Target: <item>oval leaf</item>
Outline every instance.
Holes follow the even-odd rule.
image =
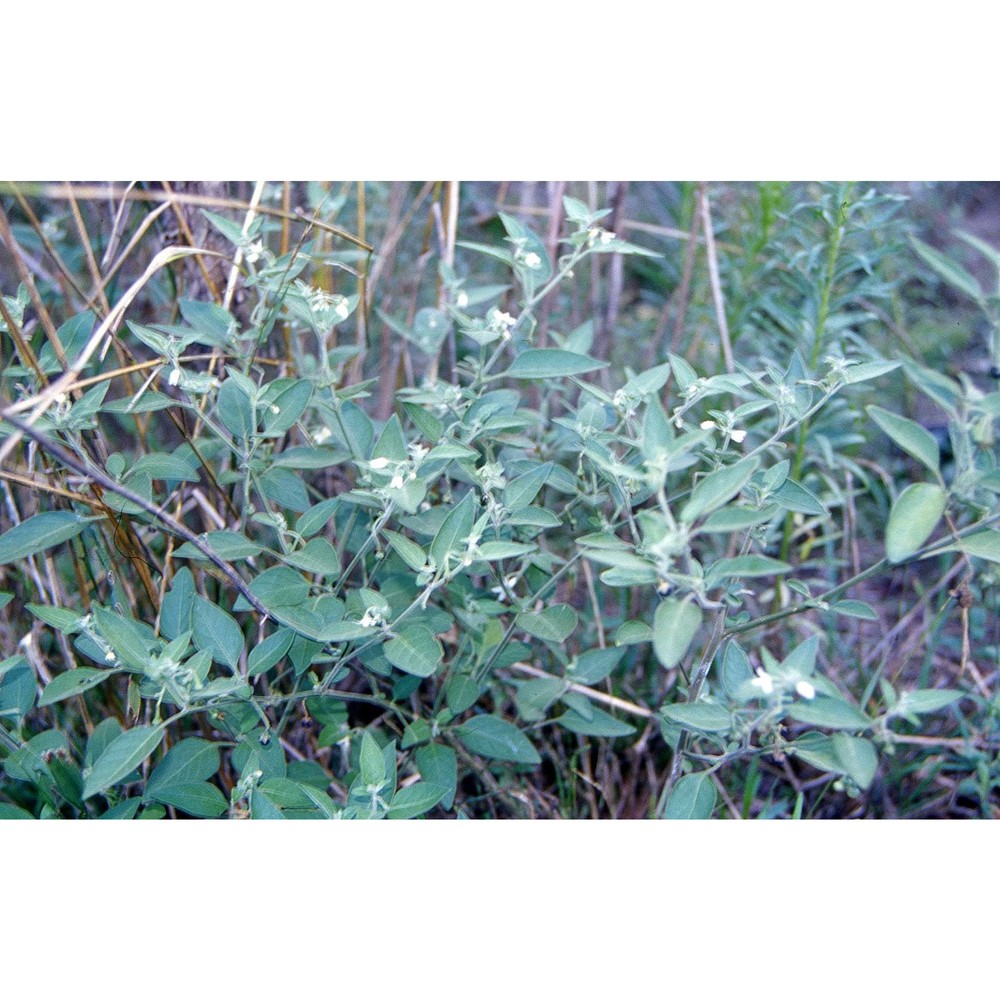
[[[457,736],[469,751],[485,758],[520,764],[537,765],[541,763],[540,756],[525,735],[512,724],[496,716],[488,715],[479,715],[470,719],[455,730]]]
[[[674,788],[669,798],[663,815],[664,819],[685,820],[710,819],[716,804],[716,789],[707,773],[702,772],[681,777]]]
[[[151,754],[162,740],[163,732],[161,727],[139,726],[123,732],[110,743],[96,761],[84,781],[82,798],[86,799],[103,791],[129,774]]]
[[[423,625],[412,625],[401,630],[397,636],[384,644],[383,651],[389,662],[406,673],[421,677],[427,677],[433,674],[443,660],[443,648],[429,628]]]
[[[757,469],[759,462],[758,457],[748,457],[705,476],[693,490],[689,499],[681,511],[680,518],[684,523],[691,523],[699,517],[721,507],[736,495]]]
[[[682,660],[697,632],[701,624],[702,616],[700,609],[691,602],[674,600],[665,600],[657,607],[653,628],[653,646],[657,657],[664,668],[670,669]]]
[[[520,354],[508,370],[502,375],[522,379],[544,379],[583,374],[607,367],[607,363],[582,354],[556,349],[528,349]]]
[[[68,670],[56,676],[48,683],[37,704],[42,707],[56,703],[65,699],[82,693],[92,688],[117,672],[113,671],[84,667],[79,667],[72,670]]]
[[[0,536],[0,564],[21,560],[76,536],[87,527],[88,522],[71,511],[52,511],[39,514],[29,518]]]
[[[936,484],[914,483],[903,490],[892,505],[885,533],[886,555],[891,562],[897,563],[911,556],[926,542],[943,515],[947,498],[944,489]]]
[[[937,475],[939,471],[940,454],[937,442],[932,434],[918,423],[877,406],[871,405],[866,408],[867,412],[885,433],[902,449],[920,461]]]

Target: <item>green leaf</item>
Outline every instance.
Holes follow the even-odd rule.
[[[920,461],[936,475],[939,475],[940,456],[937,442],[932,434],[922,426],[914,421],[896,414],[877,406],[871,405],[866,407],[866,411],[884,432],[902,449]]]
[[[195,592],[192,572],[187,567],[183,567],[174,574],[172,586],[163,600],[161,612],[161,631],[163,635],[172,640],[191,630],[191,622]]]
[[[371,786],[379,786],[385,781],[386,773],[384,755],[373,735],[366,730],[362,737],[359,760],[360,772],[360,778],[363,784]]]
[[[947,499],[946,491],[936,484],[913,483],[903,490],[892,505],[885,531],[886,554],[890,562],[897,563],[907,559],[923,546],[943,516]]]
[[[472,529],[475,517],[476,504],[472,489],[463,496],[460,502],[453,506],[441,524],[430,546],[430,555],[438,567],[443,566],[448,553],[462,549]]]
[[[828,513],[827,509],[815,494],[800,483],[790,478],[786,478],[780,487],[771,495],[771,499],[783,509],[798,512],[814,515],[826,516]]]
[[[721,676],[723,688],[730,699],[738,701],[740,690],[754,675],[749,659],[744,651],[735,640],[730,640],[726,646],[721,665]]]
[[[738,493],[760,465],[758,457],[749,457],[740,460],[730,466],[725,467],[704,477],[693,490],[689,499],[680,512],[680,521],[690,524],[699,517],[716,509],[726,503]]]
[[[372,451],[371,459],[385,458],[393,462],[405,462],[409,457],[405,438],[398,415],[392,414],[386,423]]]
[[[415,571],[420,572],[426,564],[427,560],[425,552],[419,545],[400,533],[387,529],[383,529],[383,533],[390,545],[400,556],[409,567]]]
[[[516,616],[516,625],[529,634],[548,642],[563,643],[576,627],[578,619],[577,612],[568,604],[557,604],[538,613],[530,612],[522,612]]]
[[[9,803],[0,802],[0,821],[9,820],[31,820],[35,818],[32,814],[19,807]]]
[[[191,782],[187,783],[172,784],[152,798],[165,805],[171,806],[194,817],[203,818],[217,818],[227,811],[229,803],[217,786],[204,782]]]
[[[799,722],[831,729],[857,730],[870,728],[874,721],[843,699],[818,696],[814,700],[795,702],[789,709],[788,713],[791,718]]]
[[[654,632],[646,622],[634,621],[624,621],[616,632],[615,641],[616,646],[621,646],[637,644],[652,641]]]
[[[427,307],[418,311],[414,318],[412,334],[408,337],[424,354],[433,355],[438,351],[446,336],[450,325],[448,317],[442,312],[435,308]]]
[[[900,694],[899,700],[892,710],[893,715],[920,714],[934,712],[946,707],[964,697],[960,691],[945,689],[919,689],[911,691],[905,691]]]
[[[631,376],[626,382],[622,391],[627,397],[640,398],[658,393],[666,384],[670,377],[671,368],[668,362]]]
[[[215,303],[180,298],[177,303],[183,318],[193,329],[198,337],[198,342],[221,347],[228,346],[231,329],[235,329],[235,321],[229,312],[221,306]]]
[[[670,795],[662,818],[670,820],[695,820],[710,819],[715,809],[717,793],[709,775],[705,771],[681,776]]]
[[[574,682],[586,685],[592,685],[598,683],[606,678],[622,660],[625,651],[621,646],[602,649],[592,649],[580,654],[571,665],[572,669],[567,674],[568,678]]]
[[[411,625],[402,629],[397,636],[384,644],[383,651],[387,659],[400,670],[418,677],[428,677],[436,671],[443,658],[443,648],[430,629],[423,625]]]
[[[427,782],[442,786],[447,790],[442,798],[440,804],[446,810],[452,808],[457,785],[457,756],[454,748],[438,743],[433,743],[416,749],[415,760],[422,777]]]
[[[253,437],[256,427],[253,403],[235,378],[231,377],[223,381],[218,392],[217,404],[219,417],[224,426],[237,440],[244,441]]]
[[[446,699],[448,707],[456,716],[472,706],[479,697],[480,690],[479,685],[469,675],[455,674],[449,680],[446,689]]]
[[[102,607],[95,606],[92,612],[94,620],[102,636],[106,639],[119,659],[134,670],[143,671],[150,665],[150,648],[152,641],[135,620],[121,616]]]
[[[308,538],[316,534],[324,528],[336,511],[339,505],[339,500],[336,496],[317,503],[301,514],[296,523],[296,531],[304,538]]]
[[[815,731],[805,733],[790,744],[788,748],[794,756],[801,758],[818,770],[837,773],[841,772],[842,767],[834,751],[831,737]]]
[[[282,507],[300,513],[310,509],[310,500],[302,478],[290,469],[273,466],[260,476],[261,490],[266,497]]]
[[[262,551],[262,546],[251,541],[238,532],[227,530],[218,530],[206,533],[201,539],[212,551],[222,559],[230,562],[255,557]],[[207,557],[200,550],[190,543],[184,543],[174,553],[175,557],[206,561]]]
[[[695,702],[690,704],[682,703],[664,706],[660,711],[665,718],[685,728],[708,732],[728,732],[733,726],[732,716],[723,706],[704,702]]]
[[[326,538],[312,538],[303,548],[283,557],[285,562],[308,573],[331,577],[339,574],[341,567],[335,548]]]
[[[248,659],[248,677],[254,677],[265,672],[281,660],[288,653],[296,634],[291,628],[282,627],[251,649]]]
[[[881,377],[889,372],[894,370],[900,366],[901,362],[878,361],[850,365],[844,372],[844,379],[849,385]]]
[[[579,735],[612,738],[633,735],[636,731],[635,727],[594,706],[589,706],[589,717],[585,717],[578,711],[571,709],[554,720],[568,730]]]
[[[86,799],[105,790],[128,775],[152,753],[162,740],[163,731],[161,726],[137,726],[122,733],[113,739],[93,765],[89,774],[85,777],[82,797]]]
[[[843,770],[860,789],[867,789],[874,778],[878,762],[875,748],[870,740],[841,733],[836,733],[831,738],[831,745],[835,756]]]
[[[262,397],[263,425],[265,433],[272,435],[282,434],[289,430],[303,414],[311,398],[313,390],[312,383],[305,379],[297,379],[281,389],[273,398],[265,391]],[[277,414],[272,408],[277,407]]]
[[[83,616],[78,612],[63,608],[27,603],[24,607],[42,622],[68,635],[78,631],[77,626]]]
[[[696,605],[689,601],[669,599],[661,602],[656,610],[653,627],[653,644],[655,654],[664,668],[670,669],[682,660],[699,629],[702,621],[702,613]]]
[[[114,675],[116,671],[84,667],[79,667],[75,669],[65,671],[52,679],[46,686],[38,702],[39,707],[47,706],[82,693],[94,687],[109,677]]]
[[[354,621],[339,621],[324,627],[315,634],[318,641],[336,643],[355,640],[361,638],[371,638],[380,634],[378,629],[372,626],[364,626]]]
[[[1000,532],[989,529],[963,536],[957,543],[937,551],[941,552],[954,551],[962,551],[971,556],[988,560],[1000,564]]]
[[[18,655],[7,659],[0,663],[0,717],[12,717],[17,724],[34,706],[36,690],[36,679],[34,670],[23,656]]]
[[[535,506],[530,506],[509,515],[506,522],[509,526],[527,526],[543,528],[559,527],[562,523],[559,516],[548,510]]]
[[[548,709],[567,689],[566,681],[553,677],[545,677],[518,683],[515,696],[515,703],[519,714],[526,722],[537,722],[543,720]]]
[[[819,648],[819,636],[814,634],[794,648],[782,661],[767,668],[773,674],[791,683],[807,679],[815,673],[815,666]]]
[[[205,782],[217,773],[220,761],[218,745],[199,738],[189,738],[176,743],[149,777],[145,797],[179,809],[194,816],[205,817],[217,817],[227,810],[227,803],[219,788]]]
[[[485,758],[519,764],[536,765],[541,764],[541,759],[536,750],[522,732],[509,722],[494,715],[479,715],[468,720],[455,730],[457,736],[469,751]]]
[[[513,480],[503,489],[502,499],[505,506],[511,511],[521,510],[531,504],[546,481],[553,467],[553,462],[547,462]]]
[[[244,639],[242,631],[234,618],[221,608],[196,594],[192,616],[192,626],[193,640],[198,650],[206,650],[216,662],[223,663],[235,671],[244,648]]]
[[[830,610],[837,614],[860,619],[874,621],[878,620],[878,615],[869,605],[864,602],[855,600],[842,600],[836,602],[832,605]]]
[[[529,349],[522,352],[502,375],[509,377],[528,380],[556,378],[587,373],[608,367],[608,364],[588,356],[557,349]]]
[[[793,569],[791,565],[776,559],[759,555],[745,555],[732,558],[725,558],[718,560],[709,567],[705,573],[706,587],[710,589],[722,580],[732,578],[747,578],[769,576],[786,573]]]
[[[439,803],[447,794],[449,790],[447,786],[425,781],[418,781],[398,790],[391,800],[387,814],[387,819],[410,819],[421,815],[427,812]]]
[[[963,293],[976,302],[982,304],[984,300],[982,291],[976,279],[960,265],[951,259],[915,237],[910,236],[910,241],[914,249],[924,262],[930,266],[945,282],[955,289]]]
[[[51,511],[34,515],[0,536],[0,564],[19,561],[74,537],[84,531],[88,522],[72,511]]]
[[[769,504],[761,508],[742,506],[723,507],[710,515],[697,529],[699,533],[729,533],[745,530],[773,519],[779,509],[776,504]]]
[[[151,479],[158,479],[168,481],[199,482],[200,477],[198,471],[189,462],[178,456],[165,453],[152,453],[141,456],[129,469],[129,475],[144,474]]]
[[[495,541],[481,544],[478,549],[476,557],[486,561],[497,561],[521,556],[537,550],[537,546],[528,544],[504,541]]]
[[[309,599],[310,584],[300,573],[288,567],[279,566],[270,568],[257,576],[250,584],[250,590],[259,601],[269,610],[287,607],[299,607]]]

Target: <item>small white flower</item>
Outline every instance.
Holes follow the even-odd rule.
[[[168,383],[172,386],[176,386],[181,378],[181,370],[177,367],[173,367],[168,378]]]
[[[376,470],[380,470],[384,469],[388,466],[389,462],[388,458],[381,456],[371,460],[369,464],[371,469]]]
[[[256,263],[260,258],[263,252],[263,245],[262,241],[256,241],[248,246],[245,252],[245,259],[250,264]]]
[[[495,309],[492,313],[491,318],[491,324],[495,329],[506,330],[513,326],[516,321],[510,314]]]
[[[333,303],[333,297],[321,289],[311,289],[309,293],[309,302],[311,310],[316,313],[323,312],[329,308]]]
[[[104,661],[111,662],[116,662],[117,657],[114,651],[109,649],[105,654]]]
[[[469,297],[465,291],[459,291],[455,299],[455,304],[457,308],[465,308],[469,303]]]
[[[327,427],[324,426],[317,430],[312,437],[314,443],[318,445],[323,443],[329,439],[332,435],[331,430]]]
[[[806,699],[811,699],[815,697],[816,692],[814,686],[806,680],[801,680],[796,683],[795,688],[796,692],[802,697]]]
[[[274,404],[270,405],[270,412],[274,415],[278,415],[280,412],[280,407]]]
[[[738,429],[736,430],[732,430],[729,435],[734,442],[738,443],[742,443],[746,436],[746,431],[742,429]]]
[[[773,679],[767,672],[762,672],[751,680],[751,685],[760,689],[763,694],[770,695],[774,689],[774,684]]]
[[[705,420],[700,423],[700,428],[704,430],[710,430],[716,427],[715,421],[711,420]]]
[[[348,301],[346,297],[341,296],[337,302],[334,309],[335,314],[341,321],[345,321],[350,314],[350,309]]]
[[[524,265],[530,269],[535,269],[539,267],[541,263],[541,257],[536,253],[530,252],[524,256]]]
[[[599,239],[601,244],[606,245],[613,241],[616,237],[616,233],[605,230],[601,232]]]
[[[360,627],[369,628],[374,626],[378,623],[380,616],[373,609],[368,608],[359,622]]]
[[[397,472],[393,477],[390,483],[390,488],[397,489],[402,489],[404,485],[404,480],[402,474]]]

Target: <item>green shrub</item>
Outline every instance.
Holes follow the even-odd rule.
[[[792,204],[790,187],[769,185],[743,205],[738,263],[723,268],[724,306],[709,270],[696,278],[693,324],[729,320],[732,363],[710,330],[700,349],[640,363],[642,329],[628,329],[608,343],[615,366],[593,353],[599,324],[560,327],[565,305],[605,260],[617,255],[641,277],[664,267],[661,256],[608,230],[606,216],[567,196],[558,254],[516,216],[499,213],[502,236],[445,247],[432,304],[367,311],[368,248],[333,253],[307,229],[300,244],[277,252],[279,224],[251,210],[242,224],[205,211],[239,268],[247,298],[235,305],[179,296],[171,283],[183,251],[167,248],[108,309],[73,311],[53,281],[46,310],[67,315],[48,332],[24,282],[4,299],[4,469],[5,659],[0,665],[0,816],[342,818],[609,814],[606,786],[630,758],[644,760],[636,813],[673,819],[725,815],[815,815],[825,794],[863,801],[880,781],[900,783],[899,753],[937,744],[914,730],[944,716],[959,732],[943,737],[983,804],[991,797],[995,702],[951,676],[888,677],[885,656],[863,666],[860,622],[892,623],[870,588],[912,567],[957,581],[967,644],[970,587],[989,592],[1000,557],[994,424],[1000,395],[943,375],[896,350],[879,351],[874,301],[893,302],[901,284],[884,273],[905,249],[899,199],[832,186]],[[898,410],[902,377],[946,414],[953,457],[946,469],[936,437]],[[995,313],[995,302],[948,258],[916,245],[936,273]],[[376,321],[404,364],[401,370],[363,352]],[[373,399],[396,369],[414,373],[396,386],[389,419],[376,419]],[[35,234],[23,221],[12,230],[28,244]],[[332,267],[344,295],[323,287]]]

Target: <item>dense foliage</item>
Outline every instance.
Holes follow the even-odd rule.
[[[551,185],[539,210],[531,187],[315,184],[226,189],[0,187],[3,263],[0,586],[0,817],[744,817],[994,815],[997,808],[997,605],[1000,473],[994,429],[1000,401],[989,367],[1000,363],[1000,307],[956,249],[933,249],[904,196],[846,185],[609,185],[600,211],[597,185]],[[1000,252],[967,234],[968,247],[1000,274]]]

